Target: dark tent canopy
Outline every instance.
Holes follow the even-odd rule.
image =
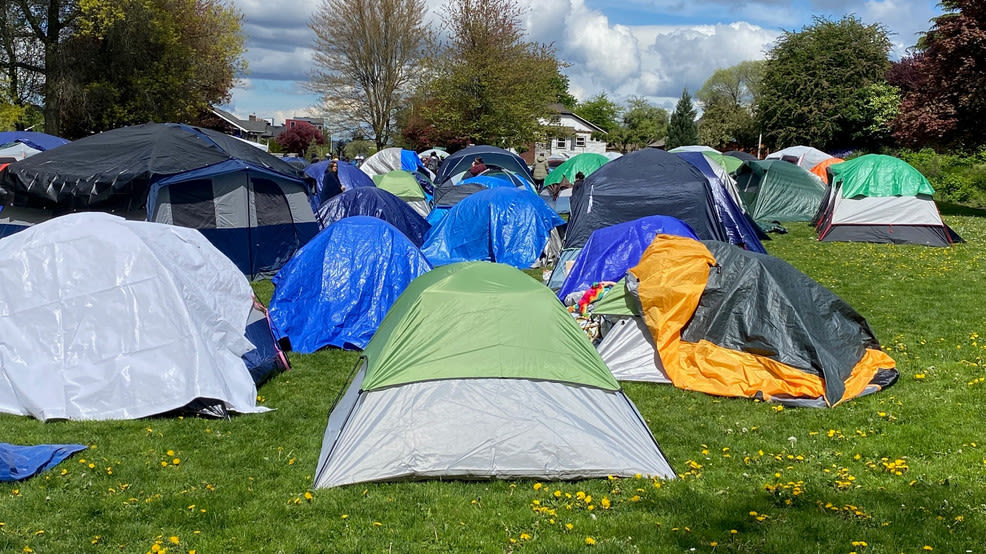
[[[743,161],[756,161],[759,159],[753,155],[746,152],[733,150],[735,151],[729,151],[722,153],[725,155],[734,157]]]
[[[424,236],[431,226],[404,201],[390,192],[374,187],[362,187],[345,191],[322,204],[317,214],[320,223],[324,228],[344,218],[358,215],[374,217],[389,223],[401,231],[415,246],[420,247],[424,241]]]
[[[524,160],[515,154],[501,148],[493,146],[480,145],[468,147],[449,155],[442,163],[435,180],[435,184],[442,184],[455,175],[469,170],[473,161],[477,156],[482,158],[487,167],[499,167],[516,173],[529,181],[533,182],[533,178],[530,173]]]
[[[0,175],[0,203],[68,211],[89,210],[134,212],[144,207],[150,185],[161,178],[235,159],[296,178],[302,178],[302,173],[289,164],[245,142],[218,132],[182,124],[147,124],[117,129],[90,136],[38,154],[8,167]]]
[[[711,187],[705,176],[697,169],[676,155],[657,149],[647,148],[623,156],[608,163],[584,180],[583,185],[574,189],[571,202],[571,215],[566,236],[565,248],[581,248],[594,230],[651,215],[668,215],[678,218],[690,226],[699,238],[727,242],[728,234],[716,212]]]

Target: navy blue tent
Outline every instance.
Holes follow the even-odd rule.
[[[583,246],[594,230],[651,215],[667,215],[675,217],[688,224],[700,239],[728,242],[729,236],[716,211],[711,186],[705,176],[697,169],[676,155],[652,147],[626,154],[604,165],[587,177],[582,185],[574,188],[571,201],[571,213],[565,240],[565,248],[578,248]]]
[[[510,187],[478,191],[456,204],[438,224],[429,231],[422,251],[434,266],[464,261],[490,261],[508,264],[523,269],[531,267],[547,246],[552,229],[565,222],[539,197],[526,191]]]
[[[669,216],[655,215],[602,228],[594,231],[576,258],[557,294],[560,299],[564,299],[570,293],[587,289],[595,282],[604,281],[617,281],[624,277],[628,270],[638,264],[644,252],[650,245],[658,234],[672,235],[697,239],[693,230],[684,222]]]
[[[533,182],[533,178],[530,173],[524,160],[517,155],[498,147],[481,145],[468,147],[450,155],[444,159],[435,179],[436,184],[444,183],[456,175],[470,169],[473,161],[477,156],[482,158],[488,168],[499,167],[516,173],[528,181]]]
[[[725,227],[730,243],[742,246],[748,250],[760,253],[766,253],[755,229],[746,215],[727,190],[727,186],[713,170],[707,158],[700,152],[680,152],[676,154],[702,172],[710,183],[717,213]]]
[[[431,266],[418,249],[398,229],[379,219],[363,216],[345,218],[326,228],[300,251],[273,279],[275,287],[270,313],[278,340],[287,338],[293,350],[307,354],[328,346],[348,349],[364,349],[391,306],[414,278],[430,270]]]
[[[154,182],[147,196],[147,220],[198,229],[207,239],[236,264],[243,273],[253,279],[272,276],[301,247],[319,232],[309,201],[307,184],[301,180],[240,160],[234,159],[199,169],[185,172]]]
[[[403,200],[389,192],[375,187],[362,187],[346,191],[328,200],[320,206],[318,214],[319,220],[323,227],[329,227],[334,223],[348,217],[363,215],[377,218],[386,221],[401,231],[416,246],[422,245],[430,225]]]
[[[26,131],[9,131],[7,132],[0,132],[0,145],[19,142],[37,150],[44,151],[69,143],[69,140],[56,136],[38,132]]]
[[[255,299],[253,308],[248,318],[244,336],[254,345],[254,349],[241,356],[255,384],[260,384],[275,373],[286,370],[290,368],[288,360],[275,339],[267,310],[260,302]]]

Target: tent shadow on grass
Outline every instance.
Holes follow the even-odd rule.
[[[977,208],[940,201],[937,201],[938,208],[941,215],[948,216],[963,216],[986,217],[986,208]]]

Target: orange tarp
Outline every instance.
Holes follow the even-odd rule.
[[[639,264],[630,270],[639,281],[638,291],[646,323],[654,339],[667,374],[676,387],[722,396],[753,397],[759,392],[765,400],[778,395],[808,398],[824,397],[824,383],[820,377],[769,358],[726,348],[704,340],[695,344],[681,340],[681,332],[694,313],[704,292],[710,268],[717,263],[710,251],[700,241],[660,234],[645,252]],[[831,405],[859,395],[880,368],[892,368],[896,364],[885,352],[868,349],[862,359],[857,363],[845,384],[845,393],[842,399],[825,399]]]
[[[830,184],[826,169],[831,165],[844,162],[844,159],[836,157],[831,157],[815,165],[810,171],[821,179],[825,183]]]

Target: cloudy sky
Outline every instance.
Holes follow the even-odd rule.
[[[742,61],[759,59],[783,31],[796,31],[811,23],[814,15],[836,19],[851,13],[866,23],[880,23],[889,31],[898,57],[915,44],[919,33],[930,28],[929,20],[940,13],[936,0],[758,0],[742,2],[731,0],[516,0],[523,6],[529,6],[525,20],[529,40],[554,44],[558,58],[571,65],[564,71],[570,79],[570,91],[581,100],[603,92],[619,103],[631,96],[642,96],[670,110],[685,87],[694,93],[717,68],[729,67]],[[244,119],[251,114],[281,122],[287,117],[312,114],[317,98],[304,90],[300,83],[307,80],[311,67],[313,35],[307,24],[320,0],[231,0],[243,14],[249,70],[233,93],[232,101],[225,108]],[[424,0],[429,9],[425,19],[437,27],[445,0]]]

